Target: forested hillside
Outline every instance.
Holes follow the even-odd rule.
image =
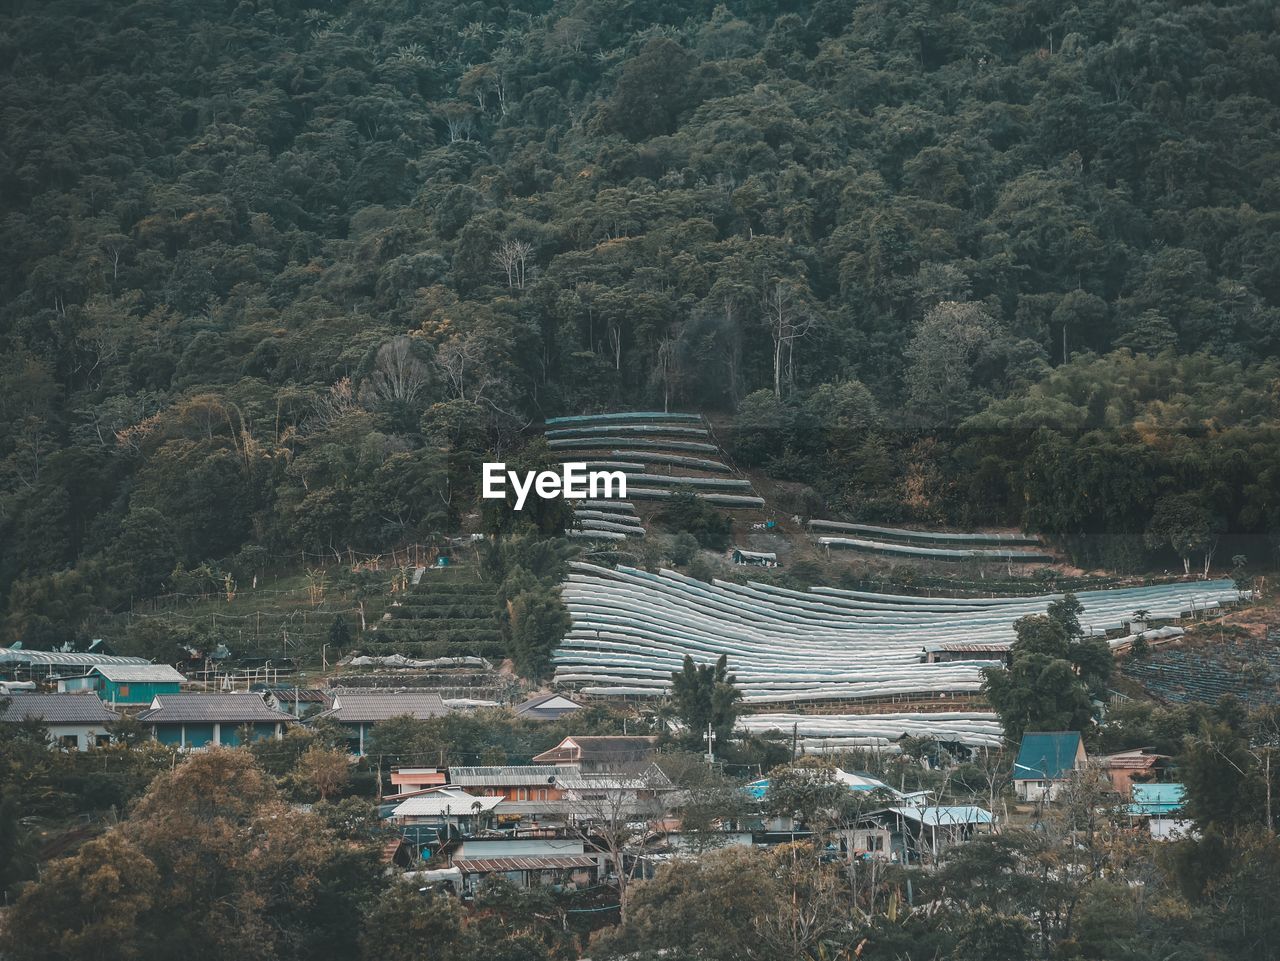
[[[746,465],[811,481],[833,510],[866,517],[1022,524],[1055,537],[1085,560],[1135,567],[1219,533],[1261,535],[1280,529],[1280,31],[1280,11],[1271,0],[1215,4],[1152,0],[705,2],[701,0],[521,0],[499,4],[413,0],[9,0],[0,38],[0,601],[14,637],[61,641],[90,615],[162,589],[176,567],[211,561],[247,577],[262,552],[385,547],[454,528],[473,505],[481,458],[513,451],[529,423],[566,411],[670,405],[737,419],[733,445]],[[1079,535],[1121,528],[1136,540],[1096,550]]]

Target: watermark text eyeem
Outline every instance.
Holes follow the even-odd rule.
[[[559,473],[553,470],[520,472],[507,470],[504,462],[488,462],[483,465],[482,497],[486,499],[506,499],[509,485],[515,496],[514,510],[522,510],[531,491],[544,500],[559,496],[568,499],[609,499],[626,497],[626,474],[620,471],[588,471],[586,463],[572,462],[563,464]]]

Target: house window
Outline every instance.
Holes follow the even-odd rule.
[[[130,696],[130,686],[127,684],[121,684],[118,689],[119,696],[122,698]]]
[[[62,748],[68,750],[76,750],[78,747],[78,739],[77,735],[72,734],[70,735],[63,735],[59,737],[59,742]]]

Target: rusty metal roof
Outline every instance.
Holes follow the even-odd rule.
[[[568,869],[597,866],[599,862],[597,856],[582,854],[581,855],[535,856],[516,856],[464,859],[455,859],[452,865],[466,874],[496,873],[535,870],[545,870]]]

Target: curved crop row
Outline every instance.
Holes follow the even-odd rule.
[[[614,570],[576,562],[562,593],[573,623],[556,656],[556,679],[592,694],[659,696],[668,692],[671,672],[679,669],[685,655],[706,664],[725,654],[747,705],[798,705],[811,702],[972,695],[982,686],[982,669],[993,663],[991,658],[930,664],[923,661],[926,649],[944,642],[1006,644],[1014,639],[1013,623],[1021,615],[1043,613],[1055,594],[1029,598],[942,599],[878,595],[832,589],[798,591],[758,584],[705,583],[668,570],[655,574],[622,566]],[[1239,594],[1228,580],[1087,592],[1077,595],[1083,605],[1082,626],[1092,634],[1122,628],[1137,609],[1146,609],[1148,618],[1165,620],[1238,600]]]

